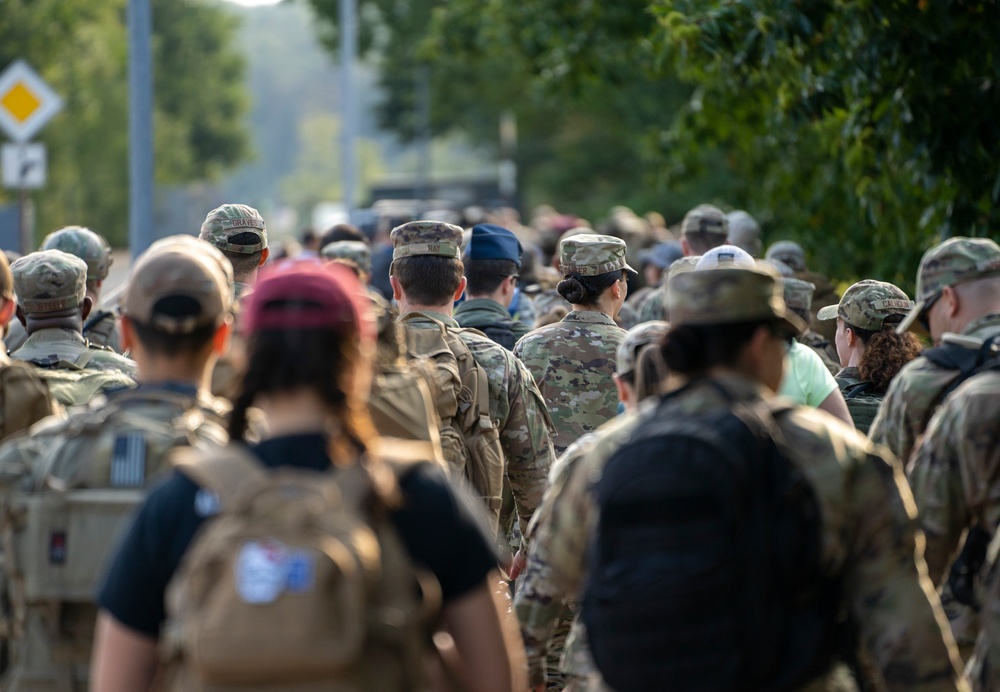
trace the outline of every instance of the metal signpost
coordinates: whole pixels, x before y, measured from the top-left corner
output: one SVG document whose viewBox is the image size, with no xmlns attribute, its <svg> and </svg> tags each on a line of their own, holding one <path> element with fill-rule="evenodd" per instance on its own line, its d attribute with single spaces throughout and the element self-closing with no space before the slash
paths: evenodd
<svg viewBox="0 0 1000 692">
<path fill-rule="evenodd" d="M 14 143 L 4 144 L 0 153 L 2 160 L 3 186 L 19 190 L 19 231 L 21 242 L 20 250 L 24 255 L 34 250 L 28 194 L 28 189 L 36 189 L 45 185 L 47 177 L 46 150 L 43 144 L 28 142 L 63 107 L 63 101 L 25 61 L 17 60 L 0 74 L 0 127 Z"/>
</svg>

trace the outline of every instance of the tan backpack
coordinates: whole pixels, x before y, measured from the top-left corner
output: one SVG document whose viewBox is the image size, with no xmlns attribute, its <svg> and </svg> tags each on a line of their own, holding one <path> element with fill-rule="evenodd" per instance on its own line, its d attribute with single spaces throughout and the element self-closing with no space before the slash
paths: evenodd
<svg viewBox="0 0 1000 692">
<path fill-rule="evenodd" d="M 106 562 L 127 524 L 127 520 L 165 464 L 168 451 L 179 446 L 223 445 L 228 437 L 212 411 L 195 396 L 158 392 L 152 398 L 141 389 L 120 393 L 109 406 L 102 397 L 86 409 L 78 409 L 67 419 L 53 419 L 31 429 L 31 434 L 11 441 L 2 450 L 3 469 L 10 474 L 20 465 L 22 470 L 5 497 L 0 528 L 3 538 L 3 600 L 9 601 L 10 610 L 3 613 L 0 642 L 9 651 L 10 664 L 0 679 L 1 690 L 68 690 L 85 689 L 96 614 L 94 596 Z"/>
<path fill-rule="evenodd" d="M 487 337 L 477 330 L 452 328 L 424 313 L 412 312 L 403 317 L 404 323 L 416 318 L 425 318 L 433 321 L 435 325 L 427 328 L 407 325 L 408 350 L 411 357 L 428 356 L 437 368 L 437 397 L 435 403 L 441 423 L 440 434 L 443 455 L 455 474 L 466 478 L 477 496 L 484 502 L 492 519 L 492 530 L 498 529 L 506 465 L 497 424 L 491 417 L 487 371 L 477 363 L 468 347 L 460 337 L 461 332 L 470 332 Z"/>
<path fill-rule="evenodd" d="M 215 454 L 176 454 L 176 468 L 219 496 L 221 513 L 204 525 L 185 555 L 167 591 L 168 620 L 160 641 L 168 672 L 165 689 L 192 692 L 250 689 L 307 692 L 324 690 L 389 692 L 424 689 L 423 657 L 430 648 L 430 621 L 439 611 L 440 591 L 436 580 L 415 570 L 386 513 L 397 499 L 396 477 L 430 454 L 428 444 L 396 442 L 396 453 L 361 461 L 329 473 L 290 468 L 267 469 L 243 447 L 232 445 Z"/>
<path fill-rule="evenodd" d="M 52 398 L 64 406 L 88 404 L 93 398 L 107 390 L 135 386 L 135 381 L 127 374 L 114 370 L 98 370 L 86 368 L 97 350 L 88 348 L 73 362 L 51 358 L 40 360 L 28 360 L 24 362 L 34 365 L 36 374 L 46 382 Z"/>
<path fill-rule="evenodd" d="M 26 429 L 43 418 L 54 413 L 55 407 L 47 385 L 36 373 L 33 367 L 19 361 L 15 361 L 5 364 L 0 364 L 0 442 L 14 434 Z"/>
</svg>

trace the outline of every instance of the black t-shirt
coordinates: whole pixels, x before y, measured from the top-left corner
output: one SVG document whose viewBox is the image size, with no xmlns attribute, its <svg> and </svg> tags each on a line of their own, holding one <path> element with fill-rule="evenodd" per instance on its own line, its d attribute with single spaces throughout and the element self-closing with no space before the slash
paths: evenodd
<svg viewBox="0 0 1000 692">
<path fill-rule="evenodd" d="M 127 627 L 155 638 L 166 616 L 164 598 L 166 589 L 196 533 L 204 521 L 218 510 L 217 498 L 179 472 L 175 472 L 151 492 L 136 516 L 113 560 L 98 595 L 98 604 Z M 392 522 L 415 563 L 429 569 L 439 580 L 444 601 L 460 596 L 477 587 L 497 564 L 496 552 L 468 508 L 456 496 L 442 472 L 429 464 L 420 464 L 399 479 L 404 502 L 392 515 Z M 325 439 L 321 434 L 303 434 L 269 439 L 250 449 L 267 467 L 290 466 L 328 472 L 331 467 Z"/>
</svg>

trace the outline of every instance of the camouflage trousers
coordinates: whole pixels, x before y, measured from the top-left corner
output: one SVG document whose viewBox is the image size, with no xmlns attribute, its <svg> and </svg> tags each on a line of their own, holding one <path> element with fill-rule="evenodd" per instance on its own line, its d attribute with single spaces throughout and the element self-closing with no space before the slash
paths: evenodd
<svg viewBox="0 0 1000 692">
<path fill-rule="evenodd" d="M 574 618 L 574 613 L 570 608 L 564 606 L 563 610 L 558 619 L 552 635 L 548 641 L 547 646 L 546 664 L 547 690 L 551 692 L 560 692 L 568 688 L 568 683 L 575 678 L 562 672 L 562 662 L 565 646 Z"/>
</svg>

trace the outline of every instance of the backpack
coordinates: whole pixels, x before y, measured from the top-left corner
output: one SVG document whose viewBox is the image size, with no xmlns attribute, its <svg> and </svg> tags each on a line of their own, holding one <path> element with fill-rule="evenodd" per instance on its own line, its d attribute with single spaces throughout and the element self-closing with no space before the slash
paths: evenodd
<svg viewBox="0 0 1000 692">
<path fill-rule="evenodd" d="M 850 381 L 840 378 L 836 378 L 843 395 L 856 429 L 862 433 L 867 435 L 880 407 L 884 394 L 875 394 L 873 383 L 866 381 Z"/>
<path fill-rule="evenodd" d="M 945 399 L 966 380 L 979 373 L 990 368 L 993 363 L 1000 362 L 1000 336 L 995 336 L 984 341 L 952 334 L 947 334 L 943 337 L 941 345 L 923 351 L 922 355 L 935 365 L 943 369 L 957 371 L 956 376 L 943 390 L 928 409 L 929 417 Z M 930 420 L 924 422 L 925 429 Z"/>
<path fill-rule="evenodd" d="M 386 513 L 398 492 L 397 479 L 427 457 L 427 445 L 394 441 L 394 454 L 362 460 L 329 473 L 293 468 L 267 469 L 242 446 L 232 445 L 213 454 L 191 452 L 174 456 L 174 466 L 201 486 L 217 493 L 222 512 L 203 526 L 186 553 L 166 592 L 168 619 L 160 642 L 169 671 L 166 689 L 190 692 L 239 689 L 312 691 L 329 690 L 390 692 L 422 689 L 424 656 L 430 641 L 429 621 L 441 604 L 437 582 L 414 568 Z"/>
<path fill-rule="evenodd" d="M 704 413 L 662 412 L 665 402 L 683 390 L 664 396 L 656 415 L 640 424 L 626 443 L 610 458 L 595 491 L 600 516 L 588 559 L 588 579 L 581 611 L 596 664 L 609 685 L 620 690 L 655 689 L 698 690 L 789 689 L 828 670 L 837 646 L 837 588 L 820 570 L 820 507 L 808 482 L 786 458 L 775 421 L 789 409 L 778 403 L 761 401 Z"/>
<path fill-rule="evenodd" d="M 10 652 L 11 665 L 0 682 L 0 689 L 75 689 L 72 685 L 85 685 L 96 615 L 94 595 L 105 564 L 126 527 L 127 520 L 166 461 L 168 451 L 178 446 L 224 444 L 227 438 L 221 425 L 205 418 L 220 411 L 207 410 L 194 396 L 158 391 L 153 399 L 143 389 L 119 393 L 110 405 L 102 398 L 64 418 L 33 427 L 31 435 L 11 442 L 5 465 L 23 463 L 23 473 L 6 497 L 0 522 L 4 543 L 5 598 L 11 605 L 0 631 Z"/>
<path fill-rule="evenodd" d="M 71 362 L 52 357 L 23 361 L 36 367 L 35 373 L 45 381 L 53 399 L 66 407 L 89 403 L 94 397 L 106 391 L 124 387 L 135 387 L 135 381 L 128 375 L 119 371 L 89 369 L 86 367 L 96 351 L 88 347 L 75 361 Z"/>
<path fill-rule="evenodd" d="M 14 434 L 26 429 L 43 418 L 54 413 L 53 400 L 45 381 L 39 377 L 31 366 L 19 361 L 0 364 L 0 442 Z"/>
<path fill-rule="evenodd" d="M 437 369 L 437 394 L 435 405 L 441 422 L 440 435 L 443 454 L 455 475 L 466 478 L 475 494 L 485 503 L 493 519 L 492 528 L 497 529 L 502 499 L 505 470 L 505 456 L 500 443 L 498 425 L 490 416 L 489 387 L 487 372 L 475 359 L 459 334 L 468 332 L 484 336 L 477 330 L 450 327 L 424 313 L 412 312 L 403 317 L 404 324 L 415 318 L 431 319 L 434 324 L 428 328 L 407 326 L 407 341 L 409 357 L 428 356 Z"/>
<path fill-rule="evenodd" d="M 517 337 L 513 329 L 513 320 L 500 320 L 491 324 L 484 325 L 479 328 L 488 338 L 510 351 L 512 351 L 517 340 Z"/>
<path fill-rule="evenodd" d="M 389 367 L 379 367 L 373 377 L 369 402 L 369 411 L 376 430 L 380 436 L 408 440 L 426 441 L 439 445 L 439 423 L 429 384 L 427 377 L 436 377 L 436 368 L 427 358 L 413 360 L 405 365 Z"/>
</svg>

